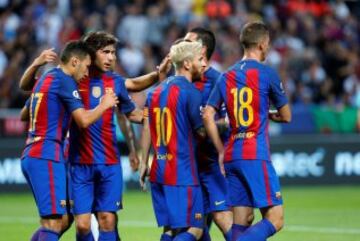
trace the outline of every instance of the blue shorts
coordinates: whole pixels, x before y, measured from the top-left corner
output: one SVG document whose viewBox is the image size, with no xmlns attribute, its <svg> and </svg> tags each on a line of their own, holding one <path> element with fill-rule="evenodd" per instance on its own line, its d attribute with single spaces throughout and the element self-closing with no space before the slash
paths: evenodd
<svg viewBox="0 0 360 241">
<path fill-rule="evenodd" d="M 259 208 L 281 205 L 282 203 L 279 180 L 271 162 L 270 161 L 252 160 L 236 160 L 225 164 L 226 177 L 228 181 L 229 189 L 230 206 L 243 206 Z"/>
<path fill-rule="evenodd" d="M 227 191 L 228 187 L 225 177 L 221 174 L 219 165 L 216 163 L 210 166 L 208 171 L 203 171 L 199 173 L 199 177 L 202 189 L 205 215 L 206 214 L 213 212 L 221 211 L 225 211 L 229 210 Z"/>
<path fill-rule="evenodd" d="M 27 156 L 21 161 L 21 165 L 22 171 L 33 193 L 40 217 L 45 217 L 51 215 L 64 215 L 67 210 L 66 206 L 67 202 L 66 187 L 66 172 L 65 163 L 58 162 L 42 159 L 32 158 Z"/>
<path fill-rule="evenodd" d="M 89 165 L 83 164 L 71 164 L 70 170 L 71 182 L 71 191 L 72 199 L 74 202 L 73 211 L 75 215 L 87 213 L 100 212 L 115 212 L 122 208 L 122 187 L 123 183 L 122 178 L 122 169 L 121 164 L 108 165 L 104 164 Z"/>
<path fill-rule="evenodd" d="M 173 186 L 156 183 L 151 183 L 151 187 L 152 201 L 155 214 L 157 220 L 158 226 L 166 226 L 172 228 L 172 229 L 179 228 L 195 227 L 202 228 L 204 223 L 203 206 L 201 188 L 200 186 Z"/>
</svg>

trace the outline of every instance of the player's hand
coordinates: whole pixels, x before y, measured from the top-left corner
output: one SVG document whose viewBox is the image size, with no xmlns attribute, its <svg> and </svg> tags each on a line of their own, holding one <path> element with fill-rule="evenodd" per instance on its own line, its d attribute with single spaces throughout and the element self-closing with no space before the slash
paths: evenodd
<svg viewBox="0 0 360 241">
<path fill-rule="evenodd" d="M 218 161 L 221 173 L 225 178 L 226 175 L 224 165 L 224 152 L 222 152 L 218 154 Z"/>
<path fill-rule="evenodd" d="M 277 122 L 279 122 L 281 118 L 278 111 L 276 110 L 269 110 L 268 116 L 270 120 Z"/>
<path fill-rule="evenodd" d="M 166 79 L 167 75 L 171 68 L 171 61 L 169 55 L 167 55 L 161 62 L 159 66 L 157 66 L 158 71 L 159 75 L 159 81 Z"/>
<path fill-rule="evenodd" d="M 131 151 L 129 154 L 130 168 L 131 166 L 132 171 L 137 171 L 139 167 L 139 159 L 137 154 L 136 151 Z"/>
<path fill-rule="evenodd" d="M 110 91 L 106 91 L 105 95 L 103 96 L 101 100 L 101 104 L 107 109 L 115 106 L 119 103 L 118 97 L 116 96 L 114 92 Z"/>
<path fill-rule="evenodd" d="M 145 191 L 146 191 L 146 177 L 148 173 L 147 165 L 146 165 L 142 163 L 140 164 L 139 173 L 139 182 L 142 190 Z"/>
<path fill-rule="evenodd" d="M 50 49 L 43 50 L 39 56 L 34 60 L 33 64 L 37 66 L 41 66 L 47 64 L 47 63 L 56 62 L 58 58 L 57 54 L 54 52 L 54 48 L 50 48 Z"/>
</svg>

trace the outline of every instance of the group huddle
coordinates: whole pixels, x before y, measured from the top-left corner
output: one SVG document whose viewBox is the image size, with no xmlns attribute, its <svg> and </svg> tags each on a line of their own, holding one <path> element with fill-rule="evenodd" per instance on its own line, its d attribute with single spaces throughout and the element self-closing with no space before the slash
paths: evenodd
<svg viewBox="0 0 360 241">
<path fill-rule="evenodd" d="M 283 210 L 279 181 L 271 162 L 267 129 L 268 121 L 289 122 L 292 116 L 280 79 L 274 70 L 261 63 L 265 58 L 270 47 L 269 30 L 262 22 L 249 22 L 241 29 L 240 42 L 244 50 L 244 57 L 222 74 L 208 65 L 215 46 L 215 38 L 212 32 L 203 28 L 194 28 L 172 45 L 169 54 L 155 71 L 143 76 L 125 79 L 113 71 L 116 60 L 116 49 L 117 39 L 112 35 L 103 31 L 89 33 L 80 40 L 69 42 L 61 53 L 59 66 L 50 70 L 37 79 L 35 75 L 39 67 L 58 58 L 52 49 L 46 50 L 28 67 L 20 81 L 20 88 L 33 91 L 20 116 L 29 123 L 28 136 L 22 158 L 22 171 L 32 190 L 39 212 L 41 226 L 32 236 L 31 241 L 57 241 L 75 219 L 77 241 L 95 240 L 91 230 L 91 215 L 95 214 L 99 227 L 98 240 L 120 240 L 117 228 L 117 211 L 122 208 L 122 172 L 116 140 L 116 126 L 114 122 L 114 115 L 123 113 L 129 121 L 142 124 L 140 165 L 135 158 L 132 166 L 136 171 L 139 164 L 140 185 L 145 188 L 146 178 L 149 177 L 153 207 L 158 226 L 164 227 L 159 241 L 211 240 L 208 229 L 209 221 L 213 220 L 228 241 L 265 240 L 283 227 Z M 141 91 L 154 84 L 158 85 L 148 94 L 144 110 L 138 109 L 129 96 L 128 91 Z M 257 224 L 252 224 L 254 217 L 253 208 L 259 208 L 263 217 Z M 167 78 L 171 63 L 175 73 Z M 151 146 L 154 154 L 153 160 L 148 162 Z M 271 106 L 278 111 L 269 111 Z"/>
</svg>

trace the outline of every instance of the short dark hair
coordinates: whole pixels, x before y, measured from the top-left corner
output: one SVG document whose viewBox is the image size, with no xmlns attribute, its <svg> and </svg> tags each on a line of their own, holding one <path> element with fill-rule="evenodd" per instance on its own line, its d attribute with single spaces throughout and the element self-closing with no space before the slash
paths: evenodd
<svg viewBox="0 0 360 241">
<path fill-rule="evenodd" d="M 242 29 L 240 35 L 240 42 L 244 49 L 250 49 L 257 46 L 266 36 L 269 36 L 269 28 L 262 22 L 257 21 L 255 22 L 250 22 L 245 24 Z"/>
<path fill-rule="evenodd" d="M 67 43 L 63 50 L 62 50 L 60 59 L 62 63 L 67 64 L 71 58 L 71 57 L 75 56 L 82 60 L 87 56 L 90 55 L 90 51 L 88 47 L 83 41 L 79 40 L 75 41 L 72 41 Z"/>
<path fill-rule="evenodd" d="M 195 27 L 188 32 L 192 33 L 196 33 L 197 35 L 198 40 L 201 40 L 202 44 L 206 47 L 206 55 L 207 59 L 210 59 L 214 51 L 216 43 L 216 41 L 214 33 L 211 31 L 201 27 Z"/>
<path fill-rule="evenodd" d="M 118 40 L 115 36 L 111 34 L 104 31 L 97 31 L 93 32 L 90 32 L 83 37 L 82 39 L 88 46 L 91 51 L 91 55 L 94 59 L 96 51 L 105 47 L 109 45 L 117 45 L 119 41 Z"/>
</svg>

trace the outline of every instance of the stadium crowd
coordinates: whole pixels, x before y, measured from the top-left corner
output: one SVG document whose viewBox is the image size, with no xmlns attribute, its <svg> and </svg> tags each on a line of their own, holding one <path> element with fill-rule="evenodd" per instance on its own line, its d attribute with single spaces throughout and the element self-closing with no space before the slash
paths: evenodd
<svg viewBox="0 0 360 241">
<path fill-rule="evenodd" d="M 27 96 L 18 89 L 18 81 L 26 66 L 45 48 L 54 47 L 58 53 L 67 41 L 77 39 L 83 34 L 95 30 L 105 30 L 117 36 L 121 43 L 118 49 L 118 62 L 117 71 L 128 77 L 133 77 L 153 70 L 167 52 L 172 42 L 183 35 L 189 29 L 195 26 L 207 27 L 215 33 L 217 38 L 217 46 L 211 64 L 219 70 L 224 70 L 237 60 L 242 53 L 238 42 L 239 30 L 245 22 L 254 19 L 261 19 L 271 27 L 273 47 L 266 62 L 278 70 L 293 105 L 321 104 L 335 109 L 345 106 L 360 108 L 360 65 L 359 56 L 360 30 L 359 26 L 360 6 L 354 1 L 334 0 L 330 1 L 294 0 L 282 1 L 260 0 L 227 0 L 150 0 L 113 0 L 109 1 L 61 0 L 18 0 L 14 1 L 2 0 L 0 6 L 0 108 L 21 108 Z M 140 107 L 144 100 L 141 95 L 137 100 Z"/>
</svg>

